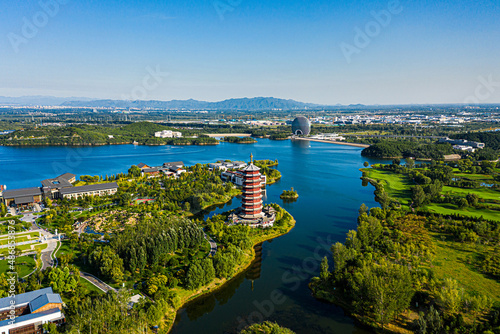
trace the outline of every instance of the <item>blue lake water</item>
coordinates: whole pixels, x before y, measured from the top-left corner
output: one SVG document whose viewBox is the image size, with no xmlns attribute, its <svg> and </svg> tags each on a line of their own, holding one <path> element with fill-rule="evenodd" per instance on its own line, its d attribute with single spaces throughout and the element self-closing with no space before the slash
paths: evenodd
<svg viewBox="0 0 500 334">
<path fill-rule="evenodd" d="M 0 184 L 6 184 L 9 189 L 39 186 L 42 179 L 51 178 L 66 172 L 82 175 L 109 175 L 127 171 L 130 166 L 141 162 L 151 165 L 160 165 L 165 162 L 182 160 L 187 165 L 212 162 L 223 159 L 248 161 L 251 152 L 258 159 L 278 159 L 283 178 L 277 183 L 266 188 L 265 203 L 278 203 L 287 209 L 297 221 L 296 226 L 289 234 L 269 242 L 265 242 L 258 251 L 259 258 L 254 265 L 219 291 L 192 303 L 180 310 L 173 330 L 174 334 L 211 333 L 234 333 L 245 324 L 263 320 L 272 320 L 299 333 L 368 333 L 353 323 L 340 308 L 314 300 L 307 285 L 311 276 L 318 274 L 321 258 L 329 253 L 329 247 L 333 242 L 343 241 L 348 230 L 355 229 L 358 209 L 363 202 L 370 207 L 378 205 L 374 202 L 373 187 L 363 187 L 360 178 L 363 161 L 374 163 L 382 161 L 361 157 L 359 148 L 314 142 L 294 141 L 272 141 L 262 138 L 256 144 L 250 145 L 222 143 L 217 146 L 139 146 L 127 145 L 71 148 L 67 147 L 0 147 Z M 293 187 L 301 197 L 294 203 L 284 203 L 279 197 L 282 191 Z M 239 199 L 234 199 L 230 204 L 216 210 L 212 214 L 224 211 L 241 205 Z"/>
</svg>

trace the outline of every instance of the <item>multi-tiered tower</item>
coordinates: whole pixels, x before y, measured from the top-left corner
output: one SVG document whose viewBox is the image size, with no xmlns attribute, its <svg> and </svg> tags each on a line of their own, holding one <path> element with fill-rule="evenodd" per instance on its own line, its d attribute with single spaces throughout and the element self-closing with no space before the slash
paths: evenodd
<svg viewBox="0 0 500 334">
<path fill-rule="evenodd" d="M 262 181 L 261 179 L 260 168 L 259 168 L 253 164 L 253 155 L 251 155 L 251 161 L 249 165 L 242 170 L 244 177 L 242 194 L 243 196 L 241 211 L 239 216 L 244 219 L 258 219 L 263 217 L 264 215 L 262 211 L 263 209 L 262 194 L 261 185 Z"/>
</svg>

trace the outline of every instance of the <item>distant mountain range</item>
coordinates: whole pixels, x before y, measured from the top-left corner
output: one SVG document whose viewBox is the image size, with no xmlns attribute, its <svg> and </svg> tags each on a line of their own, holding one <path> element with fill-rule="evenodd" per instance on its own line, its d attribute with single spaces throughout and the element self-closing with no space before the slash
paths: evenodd
<svg viewBox="0 0 500 334">
<path fill-rule="evenodd" d="M 271 97 L 239 98 L 215 102 L 200 101 L 191 99 L 187 100 L 176 100 L 168 101 L 152 100 L 148 101 L 140 100 L 133 101 L 104 99 L 100 100 L 84 97 L 73 97 L 67 98 L 48 96 L 34 96 L 8 97 L 0 96 L 0 105 L 21 106 L 59 106 L 89 108 L 111 108 L 134 109 L 185 110 L 199 110 L 220 111 L 231 110 L 252 111 L 275 110 L 332 110 L 347 109 L 351 110 L 370 109 L 384 109 L 398 107 L 404 108 L 434 106 L 460 106 L 460 104 L 421 105 L 415 104 L 403 105 L 371 105 L 371 106 L 360 104 L 343 105 L 339 104 L 335 105 L 325 105 L 301 102 L 289 99 L 282 99 Z"/>
<path fill-rule="evenodd" d="M 307 103 L 270 97 L 242 98 L 234 99 L 230 99 L 218 102 L 214 102 L 200 101 L 191 99 L 187 100 L 176 100 L 168 101 L 152 100 L 148 101 L 140 100 L 133 101 L 104 99 L 100 100 L 82 97 L 76 97 L 66 98 L 47 96 L 34 96 L 8 97 L 0 96 L 0 104 L 16 106 L 59 106 L 76 107 L 99 108 L 153 109 L 176 110 L 273 110 L 277 109 L 286 110 L 296 110 L 319 109 L 326 107 L 318 104 Z"/>
<path fill-rule="evenodd" d="M 230 99 L 218 102 L 212 102 L 193 100 L 194 99 L 186 100 L 158 101 L 158 100 L 145 101 L 139 100 L 135 101 L 113 100 L 74 101 L 66 101 L 60 105 L 74 107 L 88 107 L 97 108 L 101 107 L 110 108 L 124 108 L 147 109 L 182 110 L 273 110 L 277 109 L 286 110 L 295 110 L 320 109 L 325 107 L 317 104 L 306 103 L 290 100 L 281 99 L 270 97 L 259 97 L 255 98 L 248 98 Z"/>
</svg>

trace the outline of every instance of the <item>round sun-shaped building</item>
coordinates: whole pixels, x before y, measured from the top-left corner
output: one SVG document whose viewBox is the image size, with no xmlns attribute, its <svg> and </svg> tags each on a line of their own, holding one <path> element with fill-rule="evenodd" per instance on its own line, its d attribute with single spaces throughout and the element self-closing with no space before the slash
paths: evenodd
<svg viewBox="0 0 500 334">
<path fill-rule="evenodd" d="M 303 116 L 298 116 L 292 123 L 292 131 L 294 135 L 309 135 L 311 130 L 311 124 L 310 122 L 307 118 Z"/>
</svg>

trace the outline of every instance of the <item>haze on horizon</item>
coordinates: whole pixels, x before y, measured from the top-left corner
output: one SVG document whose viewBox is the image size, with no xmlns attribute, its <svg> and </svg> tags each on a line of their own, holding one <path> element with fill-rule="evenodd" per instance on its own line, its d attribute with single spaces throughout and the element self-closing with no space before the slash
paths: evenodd
<svg viewBox="0 0 500 334">
<path fill-rule="evenodd" d="M 80 96 L 101 99 L 179 100 L 190 99 L 213 101 L 242 97 L 267 96 L 328 105 L 341 104 L 402 104 L 461 103 L 476 100 L 481 103 L 500 103 L 500 69 L 498 57 L 500 53 L 500 1 L 485 0 L 480 3 L 471 0 L 401 1 L 328 1 L 196 0 L 190 2 L 126 1 L 110 0 L 83 2 L 72 0 L 5 0 L 0 11 L 0 96 L 46 95 L 64 97 Z"/>
</svg>

